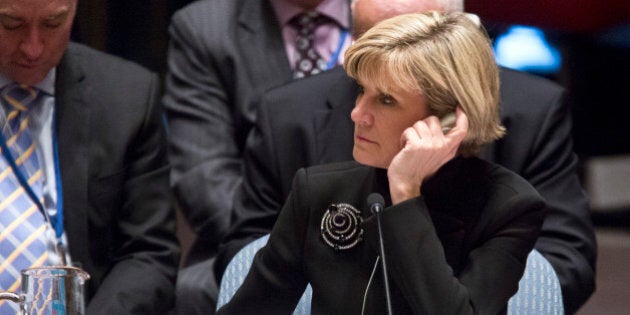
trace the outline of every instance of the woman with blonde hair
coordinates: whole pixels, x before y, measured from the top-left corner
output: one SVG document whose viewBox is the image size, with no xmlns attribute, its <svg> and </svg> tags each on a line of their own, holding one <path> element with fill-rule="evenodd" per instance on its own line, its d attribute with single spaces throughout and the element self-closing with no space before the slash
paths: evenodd
<svg viewBox="0 0 630 315">
<path fill-rule="evenodd" d="M 353 154 L 355 161 L 320 166 L 299 170 L 295 177 L 292 191 L 271 234 L 268 244 L 258 252 L 245 282 L 219 314 L 241 314 L 249 312 L 268 314 L 291 313 L 308 282 L 313 288 L 312 312 L 316 314 L 385 314 L 388 307 L 386 295 L 390 296 L 394 314 L 495 314 L 505 312 L 509 298 L 516 292 L 528 255 L 535 243 L 546 209 L 543 200 L 526 181 L 508 170 L 475 157 L 480 145 L 496 140 L 505 132 L 498 119 L 498 76 L 488 38 L 482 28 L 463 13 L 430 13 L 398 16 L 379 23 L 358 39 L 346 52 L 344 68 L 362 87 L 351 116 L 355 125 Z M 382 214 L 382 239 L 387 261 L 387 283 L 383 277 L 377 223 L 366 197 L 374 192 L 384 196 L 385 209 Z"/>
</svg>

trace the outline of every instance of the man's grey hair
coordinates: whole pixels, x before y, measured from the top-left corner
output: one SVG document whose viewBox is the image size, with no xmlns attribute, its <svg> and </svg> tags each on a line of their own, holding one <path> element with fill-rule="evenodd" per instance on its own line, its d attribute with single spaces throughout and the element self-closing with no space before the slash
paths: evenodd
<svg viewBox="0 0 630 315">
<path fill-rule="evenodd" d="M 445 10 L 443 11 L 448 12 L 463 12 L 464 10 L 464 0 L 429 0 L 432 1 L 441 2 Z M 351 6 L 353 6 L 355 2 L 360 0 L 351 0 Z M 408 0 L 411 1 L 428 1 L 426 0 Z"/>
</svg>

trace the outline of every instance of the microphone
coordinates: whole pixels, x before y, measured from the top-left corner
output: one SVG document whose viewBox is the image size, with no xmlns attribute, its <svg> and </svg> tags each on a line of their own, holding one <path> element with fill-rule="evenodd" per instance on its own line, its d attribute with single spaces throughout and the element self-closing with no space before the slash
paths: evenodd
<svg viewBox="0 0 630 315">
<path fill-rule="evenodd" d="M 371 193 L 368 197 L 367 201 L 369 205 L 370 209 L 373 214 L 383 211 L 384 205 L 384 199 L 382 195 L 378 193 Z"/>
<path fill-rule="evenodd" d="M 388 279 L 388 274 L 386 261 L 384 244 L 381 217 L 384 207 L 384 198 L 378 193 L 371 193 L 368 197 L 367 201 L 371 212 L 375 215 L 377 223 L 379 240 L 379 250 L 380 254 L 383 273 L 385 294 L 386 296 L 386 302 L 388 314 L 393 315 L 392 306 L 389 286 Z"/>
</svg>

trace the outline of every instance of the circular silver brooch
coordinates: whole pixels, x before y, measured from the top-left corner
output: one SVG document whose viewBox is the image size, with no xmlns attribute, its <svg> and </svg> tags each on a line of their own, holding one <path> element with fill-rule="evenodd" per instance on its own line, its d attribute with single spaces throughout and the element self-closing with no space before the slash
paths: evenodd
<svg viewBox="0 0 630 315">
<path fill-rule="evenodd" d="M 331 204 L 327 209 L 323 216 L 320 229 L 322 238 L 325 243 L 336 251 L 347 250 L 352 248 L 362 241 L 364 232 L 360 225 L 363 220 L 358 210 L 351 205 L 343 203 L 338 204 Z"/>
</svg>

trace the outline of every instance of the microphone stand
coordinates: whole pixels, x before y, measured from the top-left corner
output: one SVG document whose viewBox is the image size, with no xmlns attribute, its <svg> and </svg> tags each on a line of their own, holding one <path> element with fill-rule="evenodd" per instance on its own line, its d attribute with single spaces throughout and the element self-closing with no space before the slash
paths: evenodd
<svg viewBox="0 0 630 315">
<path fill-rule="evenodd" d="M 392 315 L 393 313 L 389 285 L 388 276 L 384 244 L 382 225 L 381 218 L 383 210 L 383 205 L 384 201 L 382 196 L 376 193 L 372 193 L 368 198 L 368 200 L 374 200 L 373 202 L 369 202 L 371 210 L 376 218 L 378 231 L 379 241 L 379 252 L 380 252 L 382 268 L 383 272 L 384 286 L 386 298 L 387 314 Z"/>
</svg>

